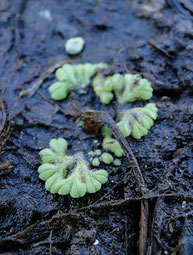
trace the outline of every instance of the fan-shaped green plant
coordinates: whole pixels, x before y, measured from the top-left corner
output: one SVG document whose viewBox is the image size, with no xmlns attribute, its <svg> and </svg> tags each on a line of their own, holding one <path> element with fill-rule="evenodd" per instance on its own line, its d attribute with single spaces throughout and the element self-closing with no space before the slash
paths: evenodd
<svg viewBox="0 0 193 255">
<path fill-rule="evenodd" d="M 118 73 L 106 76 L 99 70 L 107 68 L 107 65 L 102 63 L 96 64 L 86 64 L 71 65 L 65 64 L 56 71 L 57 82 L 54 83 L 48 88 L 52 98 L 56 100 L 61 100 L 67 97 L 71 89 L 87 87 L 91 82 L 95 93 L 99 97 L 101 102 L 105 104 L 109 104 L 115 96 L 119 103 L 122 104 L 139 100 L 147 100 L 151 98 L 153 90 L 149 81 L 143 78 L 138 74 L 127 74 L 123 75 Z M 60 138 L 50 140 L 50 148 L 45 149 L 40 152 L 40 156 L 43 164 L 38 169 L 40 179 L 44 180 L 46 189 L 53 193 L 57 193 L 61 195 L 65 195 L 69 194 L 75 198 L 84 196 L 86 192 L 93 193 L 99 190 L 102 184 L 106 182 L 108 175 L 105 170 L 91 171 L 87 162 L 84 158 L 82 153 L 77 153 L 71 156 L 65 154 L 67 147 L 67 143 L 65 139 Z M 120 120 L 117 124 L 124 137 L 128 137 L 130 135 L 137 139 L 147 134 L 148 130 L 152 127 L 154 121 L 157 117 L 157 107 L 152 102 L 143 107 L 133 108 L 122 112 Z M 107 151 L 111 152 L 120 158 L 125 154 L 119 142 L 113 137 L 112 133 L 107 127 L 103 127 L 102 130 L 103 141 L 102 146 L 105 151 L 103 154 L 101 150 L 91 151 L 88 153 L 91 158 L 91 164 L 98 167 L 101 161 L 106 164 L 112 163 L 116 166 L 120 166 L 122 162 L 118 159 L 114 159 Z"/>
<path fill-rule="evenodd" d="M 56 77 L 59 81 L 55 82 L 49 87 L 49 91 L 51 95 L 51 97 L 55 100 L 61 100 L 65 99 L 68 95 L 71 89 L 73 89 L 79 87 L 84 88 L 89 85 L 91 77 L 96 74 L 96 72 L 100 69 L 106 68 L 107 66 L 108 65 L 102 63 L 96 64 L 92 64 L 88 63 L 86 64 L 82 64 L 74 65 L 66 64 L 64 65 L 56 71 Z"/>
<path fill-rule="evenodd" d="M 39 174 L 39 178 L 45 181 L 45 185 L 46 189 L 52 193 L 57 193 L 61 195 L 65 195 L 70 194 L 74 198 L 76 198 L 84 196 L 86 192 L 90 193 L 94 193 L 98 191 L 103 183 L 107 182 L 108 173 L 104 170 L 92 171 L 90 170 L 87 162 L 84 158 L 83 153 L 77 153 L 72 156 L 65 154 L 67 147 L 67 143 L 65 139 L 61 138 L 57 139 L 52 139 L 49 144 L 50 148 L 43 149 L 40 153 L 42 164 L 38 170 Z M 73 168 L 70 174 L 66 173 L 69 169 L 69 168 Z"/>
<path fill-rule="evenodd" d="M 101 184 L 107 182 L 108 173 L 104 170 L 99 170 L 94 172 L 89 169 L 88 164 L 83 158 L 82 160 L 82 155 L 80 154 L 76 155 L 77 159 L 77 163 L 73 171 L 68 177 L 68 178 L 61 180 L 56 183 L 55 188 L 60 195 L 65 195 L 69 194 L 74 198 L 76 198 L 84 196 L 86 192 L 90 193 L 94 193 L 101 189 Z"/>
<path fill-rule="evenodd" d="M 118 126 L 122 133 L 125 137 L 129 136 L 130 134 L 136 139 L 140 139 L 141 137 L 146 135 L 148 131 L 153 125 L 154 121 L 157 117 L 157 112 L 158 110 L 154 103 L 149 103 L 144 107 L 140 107 L 127 110 L 122 113 L 122 117 L 120 122 L 117 123 Z"/>
<path fill-rule="evenodd" d="M 101 157 L 102 162 L 106 164 L 110 164 L 114 161 L 112 155 L 108 153 L 107 154 L 106 152 L 102 154 Z"/>
<path fill-rule="evenodd" d="M 144 107 L 140 107 L 127 110 L 123 112 L 122 111 L 122 116 L 120 121 L 117 124 L 122 134 L 126 137 L 130 135 L 136 139 L 140 139 L 141 137 L 146 135 L 148 131 L 153 125 L 154 121 L 157 117 L 157 112 L 158 110 L 154 103 L 149 103 Z M 111 132 L 107 127 L 103 127 L 102 129 L 102 133 L 103 137 L 104 137 L 102 147 L 103 145 L 104 150 L 109 151 L 113 153 L 118 157 L 123 157 L 124 153 L 120 145 L 116 139 L 112 137 L 112 133 Z"/>
<path fill-rule="evenodd" d="M 150 83 L 147 79 L 143 79 L 139 74 L 126 74 L 125 76 L 124 74 L 123 82 L 121 86 L 114 86 L 114 90 L 119 103 L 123 103 L 132 102 L 138 100 L 147 100 L 151 98 L 152 96 L 152 92 L 153 90 Z"/>
<path fill-rule="evenodd" d="M 117 100 L 118 98 L 119 103 L 123 103 L 132 102 L 138 100 L 147 100 L 151 98 L 152 96 L 152 92 L 153 90 L 150 83 L 147 79 L 143 79 L 139 74 L 127 74 L 123 75 L 119 74 L 116 74 L 106 77 L 101 74 L 98 74 L 93 80 L 92 84 L 95 92 L 99 97 L 102 103 L 107 104 L 109 104 L 112 100 L 114 96 L 113 92 L 115 93 Z"/>
</svg>

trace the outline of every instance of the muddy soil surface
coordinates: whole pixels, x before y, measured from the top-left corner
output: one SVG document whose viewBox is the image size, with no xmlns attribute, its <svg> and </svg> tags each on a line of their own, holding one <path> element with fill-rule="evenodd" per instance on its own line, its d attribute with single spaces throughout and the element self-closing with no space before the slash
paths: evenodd
<svg viewBox="0 0 193 255">
<path fill-rule="evenodd" d="M 66 101 L 55 102 L 51 99 L 47 88 L 55 79 L 53 72 L 44 77 L 45 72 L 54 65 L 62 61 L 68 63 L 105 62 L 124 72 L 128 70 L 141 73 L 153 82 L 154 94 L 150 101 L 155 103 L 159 110 L 158 118 L 148 135 L 138 141 L 128 137 L 128 140 L 137 159 L 147 185 L 154 195 L 164 195 L 148 199 L 150 210 L 146 254 L 191 254 L 192 206 L 193 151 L 192 147 L 193 119 L 193 5 L 192 1 L 169 0 L 149 1 L 126 1 L 110 0 L 98 1 L 84 0 L 80 1 L 70 0 L 0 0 L 0 87 L 1 91 L 0 132 L 0 247 L 0 254 L 117 254 L 138 254 L 139 238 L 140 205 L 139 201 L 124 202 L 126 198 L 139 198 L 137 186 L 132 171 L 128 178 L 124 179 L 125 174 L 132 169 L 127 159 L 123 157 L 121 167 L 100 165 L 109 172 L 109 181 L 100 191 L 93 195 L 87 195 L 80 199 L 73 199 L 68 196 L 53 195 L 45 190 L 43 182 L 39 179 L 37 170 L 40 163 L 38 152 L 47 146 L 51 138 L 64 137 L 70 145 L 68 152 L 72 154 L 81 150 L 86 154 L 97 146 L 92 142 L 97 139 L 101 142 L 101 138 L 85 133 L 77 127 L 77 117 L 72 117 L 73 105 L 80 109 L 89 108 L 107 111 L 115 119 L 123 107 L 144 106 L 144 102 L 131 103 L 126 106 L 117 105 L 116 101 L 107 106 L 102 105 L 91 89 L 72 91 Z M 83 52 L 77 56 L 71 57 L 66 54 L 64 49 L 65 39 L 74 36 L 82 36 L 85 40 L 86 46 Z M 21 96 L 21 91 L 31 88 L 43 76 L 45 79 L 35 93 Z M 96 203 L 97 205 L 77 211 L 77 209 Z M 173 194 L 170 198 L 163 194 Z M 114 199 L 116 204 L 112 205 Z"/>
</svg>

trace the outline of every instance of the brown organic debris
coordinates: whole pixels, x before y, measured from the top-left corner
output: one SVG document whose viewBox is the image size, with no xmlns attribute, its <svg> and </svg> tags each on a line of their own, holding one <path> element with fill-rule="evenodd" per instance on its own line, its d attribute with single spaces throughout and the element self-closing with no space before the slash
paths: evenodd
<svg viewBox="0 0 193 255">
<path fill-rule="evenodd" d="M 6 163 L 0 163 L 0 177 L 5 175 L 9 173 L 12 169 L 12 165 L 8 162 L 4 162 Z"/>
<path fill-rule="evenodd" d="M 1 152 L 2 148 L 6 142 L 9 138 L 11 133 L 11 121 L 8 115 L 7 111 L 6 106 L 3 99 L 1 97 L 0 99 L 0 113 L 1 111 L 0 120 L 0 150 Z"/>
</svg>

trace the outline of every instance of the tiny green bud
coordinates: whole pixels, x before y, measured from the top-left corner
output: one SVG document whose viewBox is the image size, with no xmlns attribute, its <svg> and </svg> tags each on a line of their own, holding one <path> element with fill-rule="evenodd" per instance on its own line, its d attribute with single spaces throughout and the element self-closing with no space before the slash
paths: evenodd
<svg viewBox="0 0 193 255">
<path fill-rule="evenodd" d="M 90 151 L 89 153 L 88 151 L 88 155 L 94 157 L 95 156 L 95 152 L 94 151 Z"/>
<path fill-rule="evenodd" d="M 101 159 L 103 163 L 107 164 L 111 164 L 113 162 L 113 158 L 111 154 L 107 153 L 103 153 L 101 156 Z"/>
<path fill-rule="evenodd" d="M 103 128 L 102 126 L 101 133 L 102 131 L 102 136 L 105 137 L 111 137 L 112 135 L 112 133 L 109 128 L 108 128 L 104 126 Z"/>
<path fill-rule="evenodd" d="M 98 158 L 94 158 L 92 161 L 92 165 L 95 166 L 99 166 L 100 164 L 100 162 Z"/>
<path fill-rule="evenodd" d="M 84 127 L 84 121 L 83 120 L 80 120 L 77 122 L 77 126 L 80 128 Z"/>
<path fill-rule="evenodd" d="M 121 161 L 119 159 L 115 159 L 113 162 L 113 165 L 118 166 L 122 165 L 121 164 Z"/>
<path fill-rule="evenodd" d="M 104 92 L 100 95 L 100 99 L 103 104 L 109 104 L 112 100 L 114 96 L 113 93 L 109 92 Z"/>
<path fill-rule="evenodd" d="M 66 52 L 72 55 L 75 55 L 81 52 L 83 49 L 85 42 L 83 38 L 79 37 L 76 37 L 68 39 L 65 45 Z"/>
<path fill-rule="evenodd" d="M 95 154 L 99 156 L 100 155 L 102 154 L 102 151 L 99 149 L 98 148 L 95 152 Z"/>
</svg>

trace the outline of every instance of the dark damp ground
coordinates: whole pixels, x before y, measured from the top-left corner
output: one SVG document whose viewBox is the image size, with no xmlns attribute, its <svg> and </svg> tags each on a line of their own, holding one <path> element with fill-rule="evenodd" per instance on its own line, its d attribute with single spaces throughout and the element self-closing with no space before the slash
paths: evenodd
<svg viewBox="0 0 193 255">
<path fill-rule="evenodd" d="M 136 201 L 122 206 L 111 206 L 111 200 L 118 200 L 138 196 L 136 183 L 132 173 L 114 189 L 114 185 L 119 183 L 131 168 L 126 158 L 122 159 L 122 167 L 102 166 L 109 171 L 109 181 L 98 193 L 75 200 L 67 196 L 53 195 L 45 190 L 43 182 L 39 180 L 37 170 L 40 163 L 38 152 L 47 146 L 51 138 L 64 137 L 69 143 L 69 153 L 83 151 L 86 155 L 88 151 L 95 149 L 93 142 L 96 138 L 83 132 L 77 127 L 76 120 L 68 114 L 73 111 L 72 102 L 79 110 L 85 107 L 108 111 L 115 119 L 122 106 L 117 106 L 116 101 L 108 106 L 101 105 L 100 101 L 95 96 L 91 87 L 86 91 L 79 90 L 71 92 L 67 100 L 58 103 L 51 100 L 47 89 L 54 79 L 54 74 L 49 74 L 34 95 L 19 96 L 22 90 L 30 88 L 48 68 L 61 61 L 75 64 L 89 62 L 94 63 L 105 62 L 123 71 L 130 70 L 142 73 L 152 81 L 154 89 L 154 96 L 150 101 L 156 103 L 159 110 L 158 118 L 146 137 L 138 141 L 128 138 L 149 189 L 154 189 L 155 194 L 171 193 L 177 196 L 149 199 L 150 210 L 147 249 L 150 254 L 168 254 L 175 253 L 191 254 L 191 227 L 189 233 L 186 226 L 191 226 L 192 202 L 193 152 L 192 148 L 193 116 L 193 5 L 192 1 L 170 0 L 139 1 L 109 0 L 100 1 L 90 0 L 75 1 L 55 0 L 0 0 L 0 59 L 1 117 L 0 155 L 1 167 L 0 186 L 0 254 L 117 254 L 138 254 L 140 207 L 140 203 Z M 64 48 L 65 40 L 73 36 L 82 36 L 86 42 L 85 50 L 76 57 L 71 57 L 66 54 Z M 98 206 L 76 212 L 74 211 L 97 201 L 105 195 L 106 207 Z M 143 106 L 145 102 L 137 102 L 126 106 Z M 11 122 L 6 118 L 5 111 L 10 115 Z M 2 98 L 6 106 L 4 110 Z M 182 249 L 189 249 L 186 253 Z"/>
</svg>

